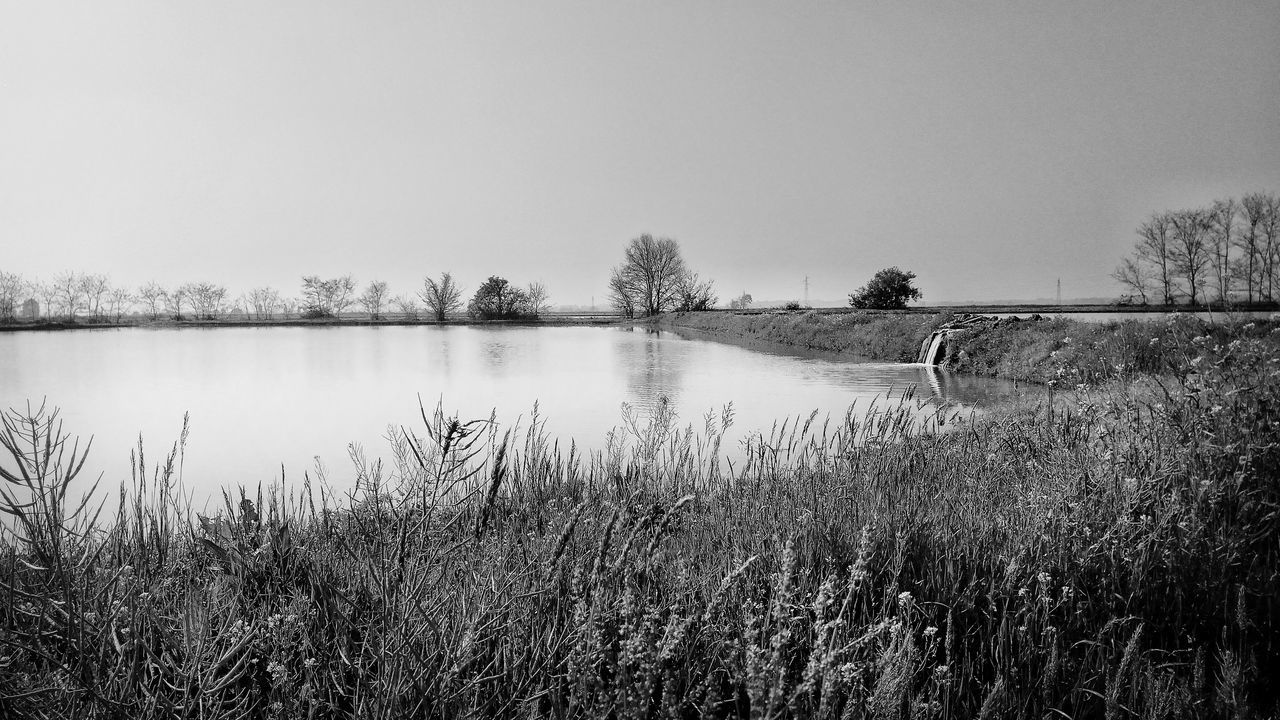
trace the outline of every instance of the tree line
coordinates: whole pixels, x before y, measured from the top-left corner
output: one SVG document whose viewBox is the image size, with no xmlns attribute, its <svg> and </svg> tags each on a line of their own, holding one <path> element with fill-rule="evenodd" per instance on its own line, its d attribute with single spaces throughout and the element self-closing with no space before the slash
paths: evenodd
<svg viewBox="0 0 1280 720">
<path fill-rule="evenodd" d="M 64 272 L 47 281 L 29 280 L 19 274 L 0 270 L 0 322 L 12 322 L 18 319 L 108 322 L 137 314 L 152 320 L 211 320 L 233 315 L 259 320 L 298 317 L 310 319 L 336 318 L 352 311 L 363 311 L 372 319 L 382 319 L 394 309 L 403 318 L 416 319 L 425 313 L 439 322 L 464 311 L 475 319 L 535 318 L 548 309 L 550 296 L 543 282 L 534 282 L 520 288 L 499 277 L 489 277 L 464 308 L 462 288 L 448 271 L 436 278 L 426 277 L 418 292 L 391 296 L 387 281 L 373 280 L 360 290 L 352 275 L 330 278 L 303 276 L 298 296 L 286 296 L 270 286 L 259 287 L 232 299 L 225 285 L 207 282 L 196 282 L 165 286 L 153 281 L 134 288 L 113 284 L 105 274 Z M 31 317 L 23 307 L 33 300 L 39 308 L 38 317 Z"/>
<path fill-rule="evenodd" d="M 1192 305 L 1212 299 L 1225 304 L 1242 300 L 1246 302 L 1274 302 L 1280 282 L 1280 197 L 1263 191 L 1241 197 L 1219 200 L 1206 207 L 1155 213 L 1139 226 L 1133 254 L 1122 261 L 1111 275 L 1131 294 L 1132 299 L 1145 304 L 1153 300 L 1171 306 L 1181 299 Z"/>
</svg>

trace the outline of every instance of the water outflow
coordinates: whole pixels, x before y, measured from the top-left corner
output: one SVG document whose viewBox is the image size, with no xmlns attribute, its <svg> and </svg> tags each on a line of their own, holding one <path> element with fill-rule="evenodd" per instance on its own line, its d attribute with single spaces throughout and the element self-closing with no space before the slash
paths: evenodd
<svg viewBox="0 0 1280 720">
<path fill-rule="evenodd" d="M 945 351 L 945 347 L 946 331 L 942 330 L 934 331 L 922 344 L 921 351 L 917 362 L 922 364 L 931 365 L 937 365 Z"/>
</svg>

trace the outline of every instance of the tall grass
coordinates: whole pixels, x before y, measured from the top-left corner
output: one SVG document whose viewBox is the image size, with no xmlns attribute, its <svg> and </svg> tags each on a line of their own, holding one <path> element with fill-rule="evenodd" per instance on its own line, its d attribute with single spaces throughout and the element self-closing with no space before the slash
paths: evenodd
<svg viewBox="0 0 1280 720">
<path fill-rule="evenodd" d="M 1054 402 L 977 418 L 946 434 L 919 432 L 906 405 L 828 422 L 798 417 L 748 442 L 741 467 L 722 469 L 720 440 L 733 414 L 708 415 L 701 429 L 679 428 L 670 412 L 627 417 L 603 452 L 585 456 L 548 438 L 536 412 L 521 432 L 424 412 L 422 425 L 394 438 L 385 465 L 353 450 L 356 490 L 336 499 L 308 477 L 293 495 L 278 487 L 228 495 L 218 518 L 190 517 L 180 498 L 174 454 L 151 472 L 140 462 L 116 516 L 91 522 L 90 508 L 64 501 L 73 457 L 46 451 L 69 442 L 46 411 L 11 412 L 5 417 L 7 509 L 15 518 L 0 555 L 0 715 L 103 717 L 816 717 L 849 718 L 1036 717 L 1266 717 L 1280 710 L 1277 559 L 1280 511 L 1280 371 L 1275 334 L 1259 337 L 1255 327 L 1221 338 L 1200 331 L 1165 349 L 1166 375 L 1089 384 Z"/>
</svg>

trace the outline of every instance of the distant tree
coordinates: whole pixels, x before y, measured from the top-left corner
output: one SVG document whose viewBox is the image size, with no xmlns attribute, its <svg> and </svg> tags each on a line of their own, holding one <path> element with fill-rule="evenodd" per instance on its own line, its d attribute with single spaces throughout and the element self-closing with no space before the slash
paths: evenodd
<svg viewBox="0 0 1280 720">
<path fill-rule="evenodd" d="M 42 304 L 44 317 L 47 319 L 55 315 L 55 308 L 59 294 L 59 290 L 55 282 L 51 281 L 43 282 L 32 282 L 32 289 L 39 298 Z"/>
<path fill-rule="evenodd" d="M 418 295 L 437 321 L 443 322 L 448 314 L 458 312 L 462 307 L 462 289 L 455 281 L 449 272 L 444 272 L 439 281 L 425 277 L 423 290 Z"/>
<path fill-rule="evenodd" d="M 1230 251 L 1234 244 L 1234 225 L 1237 215 L 1238 205 L 1233 198 L 1215 201 L 1206 214 L 1207 228 L 1207 240 L 1211 273 L 1211 277 L 1214 282 L 1219 302 L 1229 303 L 1233 286 L 1234 270 L 1230 255 Z"/>
<path fill-rule="evenodd" d="M 1208 244 L 1209 224 L 1207 211 L 1197 209 L 1176 212 L 1172 214 L 1173 239 L 1172 248 L 1172 259 L 1174 268 L 1186 283 L 1189 295 L 1188 302 L 1192 305 L 1196 305 L 1204 280 L 1204 276 L 1208 269 L 1210 258 Z"/>
<path fill-rule="evenodd" d="M 1237 245 L 1243 255 L 1236 260 L 1237 275 L 1244 280 L 1247 302 L 1253 302 L 1266 282 L 1261 276 L 1264 266 L 1265 229 L 1272 199 L 1265 193 L 1258 192 L 1245 195 L 1240 202 L 1241 229 L 1236 238 Z"/>
<path fill-rule="evenodd" d="M 74 321 L 77 313 L 81 306 L 83 299 L 83 283 L 80 275 L 69 271 L 61 273 L 54 278 L 53 285 L 57 298 L 60 302 L 63 313 L 68 321 Z"/>
<path fill-rule="evenodd" d="M 704 311 L 714 308 L 718 300 L 714 293 L 712 280 L 702 281 L 698 274 L 687 270 L 677 281 L 675 292 L 676 297 L 674 309 L 680 311 Z"/>
<path fill-rule="evenodd" d="M 151 320 L 157 320 L 164 305 L 165 295 L 165 289 L 157 283 L 153 281 L 145 284 L 139 288 L 136 294 L 138 301 L 142 303 Z"/>
<path fill-rule="evenodd" d="M 677 242 L 669 238 L 655 238 L 646 234 L 631 240 L 625 250 L 623 264 L 613 272 L 620 282 L 611 282 L 611 296 L 616 307 L 630 306 L 633 314 L 638 311 L 646 315 L 654 315 L 674 307 L 678 302 L 679 287 L 686 278 L 687 270 Z M 616 292 L 626 296 L 626 300 L 612 297 Z"/>
<path fill-rule="evenodd" d="M 22 296 L 27 284 L 19 274 L 0 271 L 0 320 L 8 322 L 15 320 L 17 315 L 17 311 L 23 300 Z"/>
<path fill-rule="evenodd" d="M 546 309 L 549 298 L 549 294 L 542 282 L 535 282 L 528 285 L 526 292 L 528 303 L 529 311 L 532 315 L 536 316 L 540 315 L 542 311 Z"/>
<path fill-rule="evenodd" d="M 280 294 L 275 289 L 264 286 L 251 290 L 248 297 L 248 304 L 257 319 L 271 319 L 281 304 Z"/>
<path fill-rule="evenodd" d="M 419 308 L 413 296 L 401 295 L 392 299 L 391 303 L 400 313 L 405 319 L 417 319 L 419 315 Z"/>
<path fill-rule="evenodd" d="M 744 292 L 742 295 L 734 299 L 730 300 L 729 307 L 732 309 L 749 309 L 753 302 L 753 297 L 748 293 Z"/>
<path fill-rule="evenodd" d="M 625 317 L 630 318 L 635 316 L 639 291 L 632 286 L 631 280 L 622 268 L 616 267 L 611 271 L 608 298 L 611 306 Z"/>
<path fill-rule="evenodd" d="M 222 313 L 227 293 L 227 289 L 223 286 L 206 282 L 192 283 L 185 286 L 185 293 L 197 319 L 214 319 Z"/>
<path fill-rule="evenodd" d="M 84 298 L 86 311 L 89 317 L 96 320 L 101 319 L 103 315 L 102 308 L 103 301 L 107 296 L 110 290 L 110 284 L 108 279 L 105 275 L 97 274 L 84 274 L 80 276 L 81 293 Z"/>
<path fill-rule="evenodd" d="M 301 304 L 303 317 L 337 317 L 354 302 L 355 282 L 351 275 L 324 280 L 316 276 L 303 276 L 303 283 Z"/>
<path fill-rule="evenodd" d="M 187 294 L 189 285 L 184 284 L 176 287 L 171 290 L 166 291 L 163 299 L 165 310 L 169 317 L 175 320 L 183 320 L 182 313 L 184 305 L 188 302 Z"/>
<path fill-rule="evenodd" d="M 1272 302 L 1275 298 L 1275 289 L 1280 279 L 1277 275 L 1277 270 L 1280 270 L 1280 195 L 1269 195 L 1267 199 L 1267 210 L 1261 227 L 1262 233 L 1262 250 L 1264 290 L 1266 300 Z"/>
<path fill-rule="evenodd" d="M 133 304 L 133 297 L 125 288 L 113 288 L 109 295 L 109 301 L 112 313 L 117 323 L 121 322 L 124 313 Z"/>
<path fill-rule="evenodd" d="M 1145 265 L 1135 258 L 1125 258 L 1112 274 L 1113 278 L 1126 288 L 1139 297 L 1142 304 L 1148 304 L 1148 280 Z"/>
<path fill-rule="evenodd" d="M 388 285 L 385 281 L 371 281 L 359 299 L 359 303 L 372 319 L 380 319 L 382 308 L 386 303 Z"/>
<path fill-rule="evenodd" d="M 473 318 L 485 320 L 517 318 L 528 313 L 528 297 L 524 291 L 511 285 L 506 279 L 492 275 L 476 292 L 468 306 L 468 312 Z"/>
<path fill-rule="evenodd" d="M 1172 213 L 1155 213 L 1140 225 L 1138 232 L 1137 254 L 1138 262 L 1146 262 L 1153 270 L 1153 277 L 1161 294 L 1163 304 L 1170 305 L 1175 302 L 1176 282 L 1176 273 L 1173 261 L 1173 251 L 1172 242 L 1173 228 Z"/>
<path fill-rule="evenodd" d="M 282 315 L 287 318 L 298 313 L 299 301 L 297 298 L 289 297 L 281 297 L 279 301 Z"/>
<path fill-rule="evenodd" d="M 879 270 L 868 283 L 849 296 L 850 305 L 856 308 L 869 309 L 898 309 L 905 308 L 908 302 L 921 299 L 922 294 L 911 282 L 917 277 L 913 272 L 900 270 L 897 266 Z"/>
</svg>

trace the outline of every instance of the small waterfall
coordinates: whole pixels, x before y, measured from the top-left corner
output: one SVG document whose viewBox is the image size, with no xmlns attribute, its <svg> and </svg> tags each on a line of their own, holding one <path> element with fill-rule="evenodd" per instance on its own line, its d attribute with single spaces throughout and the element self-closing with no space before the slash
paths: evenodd
<svg viewBox="0 0 1280 720">
<path fill-rule="evenodd" d="M 946 331 L 936 331 L 930 336 L 928 349 L 924 353 L 920 361 L 922 364 L 933 365 L 937 364 L 945 349 Z"/>
<path fill-rule="evenodd" d="M 931 335 L 925 337 L 920 348 L 917 361 L 918 364 L 925 364 L 928 354 L 928 350 L 931 344 L 934 335 L 932 332 Z"/>
</svg>

